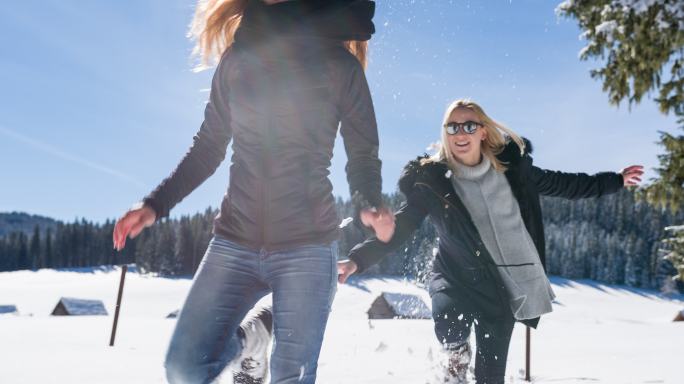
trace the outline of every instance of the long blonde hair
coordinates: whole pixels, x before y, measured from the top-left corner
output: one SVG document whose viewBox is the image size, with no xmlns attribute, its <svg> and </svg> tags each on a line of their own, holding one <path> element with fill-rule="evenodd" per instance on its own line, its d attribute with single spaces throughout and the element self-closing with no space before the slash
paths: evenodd
<svg viewBox="0 0 684 384">
<path fill-rule="evenodd" d="M 225 51 L 231 47 L 234 42 L 234 36 L 240 24 L 244 11 L 250 0 L 198 0 L 194 17 L 188 32 L 188 38 L 195 41 L 195 46 L 192 53 L 194 57 L 199 57 L 199 62 L 194 70 L 199 71 L 216 64 Z M 368 59 L 368 41 L 346 41 L 342 44 L 349 52 L 357 58 L 364 68 L 366 68 Z"/>
<path fill-rule="evenodd" d="M 482 154 L 488 158 L 495 169 L 500 172 L 505 172 L 506 166 L 495 156 L 501 153 L 509 140 L 514 141 L 520 149 L 521 156 L 524 153 L 525 145 L 521 137 L 513 131 L 502 124 L 489 117 L 478 104 L 468 99 L 459 99 L 452 102 L 447 108 L 445 112 L 441 129 L 441 140 L 438 152 L 428 158 L 422 160 L 422 164 L 433 162 L 445 162 L 452 170 L 457 170 L 458 164 L 455 160 L 451 152 L 448 142 L 448 135 L 444 127 L 448 122 L 450 116 L 453 111 L 459 108 L 465 108 L 475 113 L 479 119 L 487 133 L 486 137 L 482 144 L 481 149 Z"/>
</svg>

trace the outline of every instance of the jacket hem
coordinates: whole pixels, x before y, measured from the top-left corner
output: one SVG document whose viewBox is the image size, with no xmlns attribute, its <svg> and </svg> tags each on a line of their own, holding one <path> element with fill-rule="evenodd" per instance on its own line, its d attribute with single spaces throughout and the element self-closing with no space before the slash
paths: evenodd
<svg viewBox="0 0 684 384">
<path fill-rule="evenodd" d="M 250 249 L 257 250 L 263 250 L 271 252 L 276 251 L 284 251 L 307 245 L 316 244 L 328 244 L 339 239 L 340 235 L 337 229 L 322 233 L 318 233 L 308 237 L 292 241 L 278 242 L 271 243 L 258 241 L 248 240 L 235 235 L 235 234 L 218 226 L 214 226 L 212 232 L 213 235 L 222 237 L 228 240 Z"/>
</svg>

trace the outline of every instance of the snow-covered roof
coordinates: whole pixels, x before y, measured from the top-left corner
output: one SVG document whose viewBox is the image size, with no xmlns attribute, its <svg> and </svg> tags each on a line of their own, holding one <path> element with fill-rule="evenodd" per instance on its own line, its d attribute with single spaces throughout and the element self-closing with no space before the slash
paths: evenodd
<svg viewBox="0 0 684 384">
<path fill-rule="evenodd" d="M 108 314 L 101 300 L 91 300 L 71 298 L 61 298 L 55 309 L 55 312 L 61 304 L 68 315 L 106 315 Z"/>
<path fill-rule="evenodd" d="M 427 319 L 431 318 L 431 311 L 425 303 L 419 296 L 410 294 L 400 293 L 383 292 L 381 295 L 396 315 L 400 317 L 414 318 Z"/>
<path fill-rule="evenodd" d="M 8 314 L 17 313 L 18 311 L 16 306 L 14 305 L 0 305 L 0 314 Z"/>
</svg>

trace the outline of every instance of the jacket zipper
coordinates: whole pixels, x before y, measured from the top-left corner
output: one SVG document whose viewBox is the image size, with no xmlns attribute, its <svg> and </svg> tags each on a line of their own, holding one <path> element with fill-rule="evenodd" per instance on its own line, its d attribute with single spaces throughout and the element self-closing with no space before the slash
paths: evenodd
<svg viewBox="0 0 684 384">
<path fill-rule="evenodd" d="M 413 185 L 422 185 L 428 188 L 433 194 L 452 208 L 457 209 L 454 205 L 442 196 L 437 193 L 429 184 L 422 182 L 417 182 Z M 528 266 L 532 266 L 536 263 L 507 264 L 498 264 L 491 260 L 486 260 L 486 262 L 498 267 L 513 267 Z M 470 216 L 468 216 L 469 221 L 471 225 L 475 228 L 477 233 L 478 233 L 478 237 L 480 245 L 484 245 L 484 244 L 475 225 Z M 477 254 L 479 257 L 479 250 L 477 250 Z"/>
</svg>

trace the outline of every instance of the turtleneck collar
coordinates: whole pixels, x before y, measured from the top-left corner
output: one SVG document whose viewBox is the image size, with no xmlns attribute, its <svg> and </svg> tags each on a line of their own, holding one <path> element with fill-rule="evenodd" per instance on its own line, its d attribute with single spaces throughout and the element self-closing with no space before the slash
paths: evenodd
<svg viewBox="0 0 684 384">
<path fill-rule="evenodd" d="M 251 0 L 244 12 L 240 26 L 236 32 L 235 39 L 235 44 L 247 46 L 278 39 L 279 40 L 316 39 L 336 44 L 348 40 L 367 41 L 376 30 L 372 21 L 375 9 L 375 2 L 366 0 L 301 0 L 287 1 L 269 5 L 260 0 Z"/>
<path fill-rule="evenodd" d="M 473 166 L 469 166 L 459 163 L 458 162 L 455 168 L 455 172 L 453 172 L 453 177 L 460 179 L 471 180 L 476 180 L 482 178 L 487 172 L 491 167 L 491 162 L 487 156 L 482 156 L 482 159 L 479 164 Z"/>
</svg>

